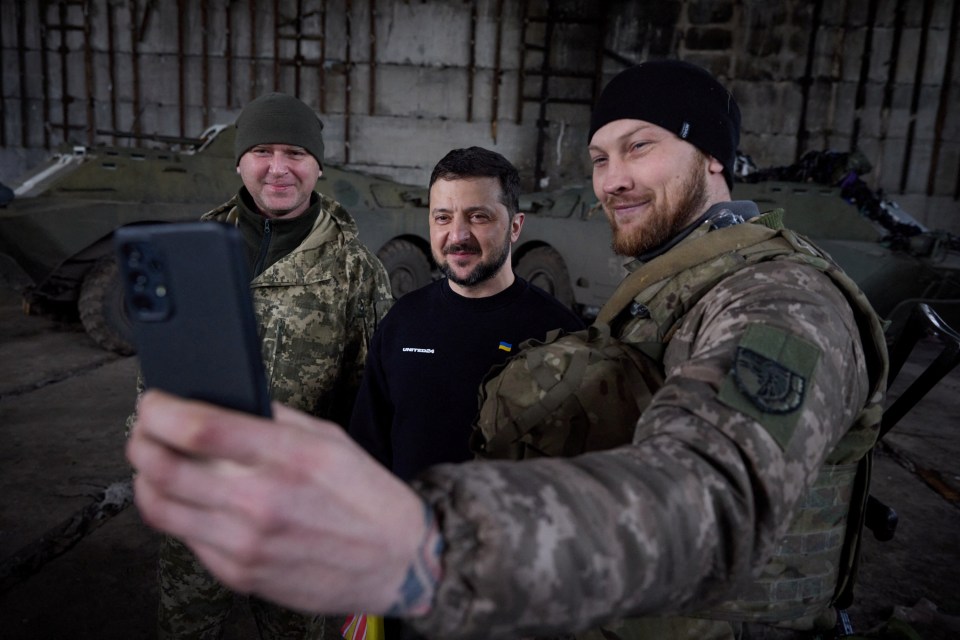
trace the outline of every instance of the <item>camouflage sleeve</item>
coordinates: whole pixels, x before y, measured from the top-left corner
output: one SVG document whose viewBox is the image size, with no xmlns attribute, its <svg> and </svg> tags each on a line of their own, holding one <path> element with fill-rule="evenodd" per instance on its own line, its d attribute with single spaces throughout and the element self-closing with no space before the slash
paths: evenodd
<svg viewBox="0 0 960 640">
<path fill-rule="evenodd" d="M 142 374 L 138 369 L 135 388 L 136 390 L 136 397 L 133 411 L 128 415 L 124 423 L 125 429 L 125 434 L 126 438 L 129 438 L 137 419 L 139 401 L 145 390 L 145 386 Z"/>
<path fill-rule="evenodd" d="M 741 270 L 706 294 L 684 319 L 664 355 L 666 382 L 639 420 L 632 445 L 572 458 L 439 466 L 430 470 L 413 485 L 436 508 L 445 541 L 443 574 L 430 614 L 412 621 L 428 637 L 489 638 L 577 631 L 621 617 L 692 612 L 724 599 L 731 589 L 761 567 L 791 520 L 799 495 L 814 481 L 815 471 L 852 421 L 867 397 L 866 367 L 852 313 L 841 293 L 819 271 L 780 261 Z M 728 390 L 737 354 L 751 339 L 752 327 L 767 329 L 807 359 L 799 397 L 789 397 L 767 412 L 736 407 Z M 761 401 L 758 389 L 747 389 L 747 395 Z"/>
<path fill-rule="evenodd" d="M 392 305 L 393 301 L 388 275 L 381 262 L 358 242 L 348 243 L 346 258 L 350 291 L 344 292 L 347 300 L 345 321 L 346 333 L 344 337 L 341 377 L 338 382 L 337 403 L 333 416 L 337 422 L 345 427 L 348 425 L 364 368 L 370 341 L 380 321 Z"/>
</svg>

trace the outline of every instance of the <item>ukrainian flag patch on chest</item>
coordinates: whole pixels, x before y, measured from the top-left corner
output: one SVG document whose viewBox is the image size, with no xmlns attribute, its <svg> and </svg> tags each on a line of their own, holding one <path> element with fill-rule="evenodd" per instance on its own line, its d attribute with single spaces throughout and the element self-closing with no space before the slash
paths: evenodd
<svg viewBox="0 0 960 640">
<path fill-rule="evenodd" d="M 512 351 L 512 344 L 504 341 L 500 341 L 498 349 L 503 351 L 510 352 Z"/>
</svg>

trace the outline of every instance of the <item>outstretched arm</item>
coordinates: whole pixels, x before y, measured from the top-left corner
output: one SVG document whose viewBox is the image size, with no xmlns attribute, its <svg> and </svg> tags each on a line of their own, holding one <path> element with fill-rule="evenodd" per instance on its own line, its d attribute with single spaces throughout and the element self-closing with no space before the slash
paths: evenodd
<svg viewBox="0 0 960 640">
<path fill-rule="evenodd" d="M 135 484 L 136 501 L 146 523 L 182 539 L 217 577 L 237 591 L 252 593 L 299 610 L 327 613 L 361 611 L 409 616 L 427 612 L 439 574 L 440 537 L 431 513 L 417 495 L 355 445 L 340 427 L 275 404 L 275 420 L 269 421 L 150 390 L 141 399 L 139 416 L 126 453 L 138 472 Z"/>
<path fill-rule="evenodd" d="M 492 638 L 574 631 L 618 617 L 691 612 L 721 600 L 765 561 L 792 519 L 800 498 L 865 401 L 867 376 L 853 317 L 840 293 L 820 276 L 805 270 L 784 283 L 791 270 L 776 265 L 748 272 L 706 298 L 673 339 L 665 359 L 668 381 L 639 421 L 632 445 L 566 459 L 440 465 L 415 481 L 420 497 L 365 454 L 339 427 L 275 405 L 276 419 L 272 422 L 152 392 L 145 395 L 127 455 L 138 470 L 136 498 L 147 522 L 184 540 L 222 581 L 237 590 L 255 593 L 289 607 L 318 612 L 364 611 L 416 618 L 413 626 L 429 637 Z M 791 426 L 777 433 L 751 415 L 725 403 L 722 388 L 748 325 L 783 328 L 813 346 L 821 355 Z M 447 549 L 424 510 L 423 498 L 434 507 Z"/>
</svg>

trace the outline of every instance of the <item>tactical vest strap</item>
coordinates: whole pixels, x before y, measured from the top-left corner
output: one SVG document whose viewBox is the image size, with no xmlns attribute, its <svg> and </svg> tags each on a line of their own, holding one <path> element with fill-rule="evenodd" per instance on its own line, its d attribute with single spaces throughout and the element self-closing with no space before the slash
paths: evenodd
<svg viewBox="0 0 960 640">
<path fill-rule="evenodd" d="M 842 553 L 840 557 L 836 588 L 832 604 L 839 609 L 845 609 L 851 606 L 853 601 L 853 590 L 858 576 L 864 524 L 866 517 L 866 507 L 869 496 L 869 487 L 872 471 L 873 451 L 871 450 L 859 462 L 853 490 L 848 518 L 846 536 Z"/>
<path fill-rule="evenodd" d="M 847 298 L 856 318 L 870 378 L 870 390 L 867 402 L 851 427 L 825 461 L 816 484 L 809 489 L 799 515 L 759 579 L 733 600 L 704 615 L 729 620 L 793 625 L 798 628 L 814 624 L 820 615 L 831 607 L 847 605 L 856 578 L 863 518 L 870 473 L 870 450 L 875 443 L 881 415 L 887 368 L 882 325 L 866 298 L 854 282 L 825 255 L 800 235 L 788 230 L 777 230 L 766 239 L 759 233 L 757 241 L 732 250 L 750 264 L 771 259 L 795 260 L 809 265 L 829 276 Z M 658 312 L 657 300 L 673 299 L 670 292 L 653 287 L 653 280 L 645 280 L 646 289 L 636 288 L 633 298 L 645 304 L 659 336 L 665 336 L 670 326 L 723 276 L 723 266 L 718 266 L 714 273 L 692 289 L 685 303 L 673 314 Z M 848 496 L 844 504 L 847 508 L 838 522 L 839 537 L 830 539 L 836 543 L 820 549 L 816 546 L 823 541 L 821 523 L 803 516 L 803 512 L 816 513 L 817 509 L 809 503 L 812 497 L 824 499 L 822 484 L 844 469 L 843 480 L 827 493 L 836 497 L 839 488 Z M 804 557 L 802 566 L 813 573 L 795 578 L 790 574 L 776 571 L 801 561 L 794 557 L 791 543 L 805 545 L 815 550 Z M 744 224 L 712 232 L 688 244 L 728 231 L 755 228 L 758 224 Z M 715 257 L 706 257 L 687 268 L 695 270 L 715 261 Z M 833 513 L 835 506 L 823 505 L 821 515 Z M 796 598 L 792 603 L 787 593 L 793 593 Z M 642 297 L 652 291 L 651 301 Z M 648 340 L 655 332 L 647 332 Z M 777 229 L 776 220 L 770 228 Z"/>
<path fill-rule="evenodd" d="M 733 600 L 704 615 L 731 621 L 759 622 L 811 629 L 834 607 L 848 607 L 857 575 L 865 505 L 868 494 L 871 464 L 870 450 L 875 443 L 883 407 L 883 391 L 886 387 L 887 363 L 882 325 L 865 296 L 855 283 L 818 249 L 802 236 L 780 226 L 780 212 L 776 211 L 741 225 L 711 232 L 688 243 L 691 247 L 706 239 L 718 239 L 720 234 L 753 233 L 754 240 L 738 246 L 733 238 L 725 239 L 724 244 L 750 264 L 770 259 L 787 259 L 805 263 L 827 275 L 843 293 L 854 311 L 870 376 L 869 398 L 851 428 L 830 454 L 821 469 L 821 476 L 805 497 L 801 512 L 757 582 L 750 585 Z M 633 299 L 644 303 L 657 330 L 645 332 L 647 341 L 657 336 L 665 340 L 673 324 L 722 276 L 723 267 L 719 266 L 714 274 L 692 290 L 684 305 L 672 314 L 664 314 L 654 300 L 672 299 L 670 294 L 654 286 L 655 278 L 645 277 L 640 286 L 622 284 L 623 297 L 633 294 L 619 309 L 610 308 L 607 316 L 614 319 Z M 796 563 L 790 544 L 806 544 L 815 550 L 824 537 L 820 522 L 801 515 L 817 512 L 810 504 L 811 498 L 823 498 L 823 485 L 831 479 L 843 481 L 827 492 L 835 497 L 840 489 L 848 496 L 847 507 L 829 547 L 813 551 L 801 562 L 810 575 L 796 576 L 784 572 L 778 579 L 777 570 Z M 697 269 L 718 257 L 704 252 L 686 269 Z M 752 231 L 761 225 L 769 226 L 772 231 L 769 235 Z M 822 514 L 834 513 L 834 507 L 825 506 Z M 647 291 L 653 296 L 651 300 L 641 299 Z M 791 602 L 787 593 L 793 593 L 796 599 Z M 835 477 L 843 469 L 843 478 Z"/>
<path fill-rule="evenodd" d="M 837 561 L 845 541 L 847 518 L 859 465 L 855 463 L 843 465 L 823 465 L 814 483 L 802 498 L 791 529 L 780 541 L 771 561 L 764 566 L 759 576 L 751 583 L 738 592 L 735 600 L 698 613 L 697 617 L 726 620 L 771 623 L 785 623 L 794 628 L 806 626 L 800 620 L 815 618 L 832 603 L 839 575 L 843 572 Z"/>
<path fill-rule="evenodd" d="M 638 293 L 652 284 L 722 255 L 765 241 L 777 235 L 779 231 L 766 225 L 764 221 L 765 216 L 761 216 L 755 224 L 740 224 L 713 231 L 701 237 L 681 244 L 664 255 L 647 262 L 624 279 L 600 311 L 596 319 L 597 323 L 610 324 L 631 302 Z"/>
</svg>

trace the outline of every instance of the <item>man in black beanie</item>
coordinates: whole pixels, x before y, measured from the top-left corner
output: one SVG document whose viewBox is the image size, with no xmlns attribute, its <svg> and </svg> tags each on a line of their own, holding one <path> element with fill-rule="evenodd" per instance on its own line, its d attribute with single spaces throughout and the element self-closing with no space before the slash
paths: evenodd
<svg viewBox="0 0 960 640">
<path fill-rule="evenodd" d="M 731 203 L 714 211 L 707 211 L 707 203 L 728 202 L 740 129 L 740 111 L 732 95 L 705 70 L 680 60 L 650 61 L 621 72 L 604 89 L 592 114 L 589 133 L 591 161 L 594 167 L 594 190 L 605 207 L 614 235 L 614 251 L 621 255 L 649 258 L 644 252 L 661 248 L 669 240 L 674 244 L 682 238 L 681 231 L 693 231 L 695 219 L 722 218 L 721 224 L 753 217 L 759 212 L 753 203 Z M 649 213 L 634 215 L 637 211 L 622 196 L 635 190 L 620 184 L 606 183 L 612 178 L 615 183 L 621 175 L 630 178 L 630 166 L 655 165 L 667 174 L 677 162 L 682 162 L 682 179 L 675 194 L 655 194 L 655 189 L 639 196 Z M 611 141 L 631 141 L 636 147 L 624 160 L 637 162 L 611 168 L 604 146 Z M 709 163 L 706 172 L 694 171 L 693 164 Z M 651 150 L 658 154 L 656 162 L 647 162 Z M 661 176 L 642 177 L 637 180 L 662 180 Z M 653 184 L 657 187 L 669 188 L 669 184 Z"/>
<path fill-rule="evenodd" d="M 616 250 L 632 259 L 631 270 L 588 331 L 519 350 L 489 388 L 496 390 L 500 431 L 477 444 L 484 456 L 512 459 L 431 466 L 408 485 L 399 482 L 340 435 L 339 427 L 290 412 L 271 422 L 154 394 L 146 398 L 128 455 L 138 470 L 138 504 L 149 519 L 204 551 L 218 574 L 270 598 L 314 611 L 356 610 L 404 617 L 424 637 L 473 639 L 535 637 L 711 639 L 829 636 L 849 593 L 873 446 L 882 410 L 887 365 L 882 326 L 863 294 L 824 253 L 782 226 L 782 211 L 760 214 L 755 203 L 730 201 L 730 175 L 739 132 L 739 111 L 730 93 L 703 69 L 681 61 L 651 61 L 619 73 L 602 93 L 592 119 L 589 144 L 594 190 L 610 223 Z M 299 509 L 273 510 L 267 522 L 230 505 L 245 496 L 235 466 L 266 496 L 294 490 L 313 518 L 304 526 Z M 280 430 L 293 457 L 260 456 L 257 444 Z M 239 535 L 275 552 L 254 558 L 231 542 Z M 167 479 L 171 471 L 204 480 L 188 486 Z M 230 521 L 232 531 L 211 531 L 206 522 Z M 320 478 L 306 472 L 320 461 L 331 471 Z M 210 462 L 231 461 L 230 473 Z"/>
<path fill-rule="evenodd" d="M 323 162 L 322 123 L 313 110 L 294 96 L 271 92 L 246 104 L 236 121 L 235 160 L 243 185 L 232 199 L 201 218 L 235 225 L 240 229 L 247 249 L 255 309 L 272 399 L 316 416 L 346 424 L 362 373 L 370 338 L 393 301 L 388 276 L 380 261 L 359 241 L 354 220 L 340 204 L 315 190 Z M 160 638 L 218 638 L 236 596 L 206 571 L 183 544 L 171 537 L 162 539 L 159 563 L 160 599 L 158 632 Z M 320 638 L 324 619 L 285 609 L 253 597 L 249 601 L 262 639 Z M 338 622 L 331 619 L 325 633 L 339 636 Z"/>
</svg>

